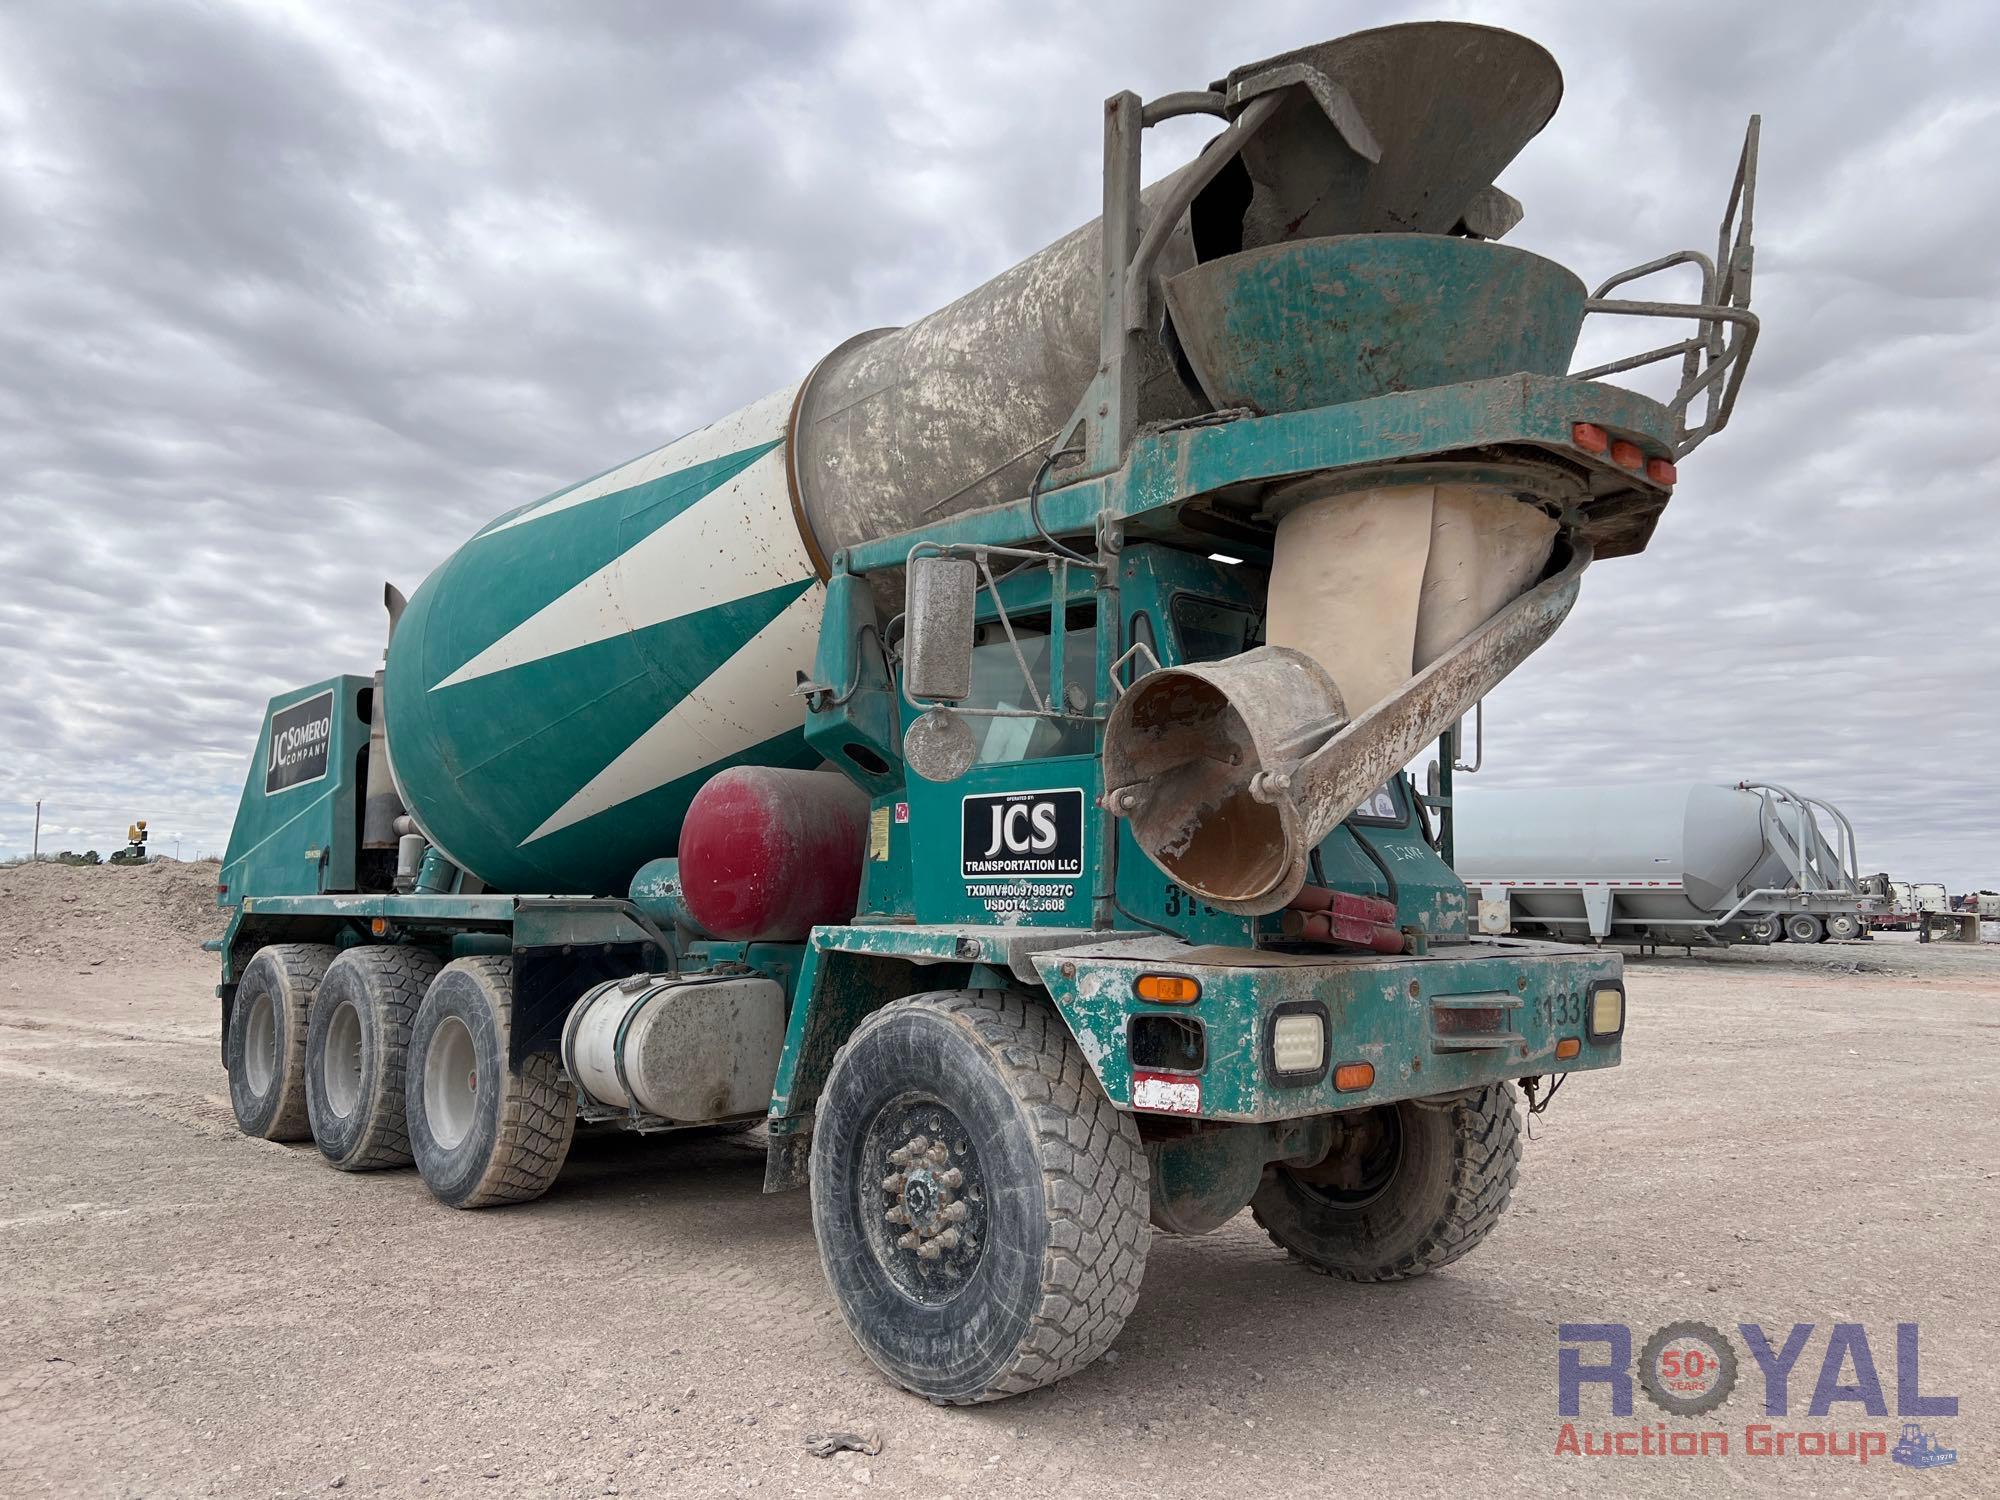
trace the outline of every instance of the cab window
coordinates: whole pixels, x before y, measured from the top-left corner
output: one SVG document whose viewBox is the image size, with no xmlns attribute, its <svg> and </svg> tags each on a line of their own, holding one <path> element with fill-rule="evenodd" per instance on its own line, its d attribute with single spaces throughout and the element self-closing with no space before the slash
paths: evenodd
<svg viewBox="0 0 2000 1500">
<path fill-rule="evenodd" d="M 993 763 L 1091 753 L 1095 747 L 1091 721 L 1022 717 L 968 718 L 979 746 L 978 763 Z M 1031 709 L 1035 706 L 1007 633 L 996 621 L 980 623 L 972 656 L 971 691 L 963 706 L 974 709 Z M 1078 612 L 1073 610 L 1062 640 L 1064 677 L 1073 710 L 1080 694 L 1086 711 L 1094 692 L 1096 661 L 1095 625 L 1078 622 Z M 1030 621 L 1013 620 L 1014 637 L 1038 692 L 1047 700 L 1052 646 L 1048 618 Z"/>
<path fill-rule="evenodd" d="M 1171 615 L 1182 662 L 1216 661 L 1239 654 L 1263 643 L 1263 623 L 1259 614 L 1244 607 L 1182 593 L 1175 597 L 1171 607 Z"/>
</svg>

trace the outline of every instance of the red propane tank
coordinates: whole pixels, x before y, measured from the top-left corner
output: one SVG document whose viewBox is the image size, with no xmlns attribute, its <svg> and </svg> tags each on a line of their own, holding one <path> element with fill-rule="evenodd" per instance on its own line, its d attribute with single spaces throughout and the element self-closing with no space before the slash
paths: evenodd
<svg viewBox="0 0 2000 1500">
<path fill-rule="evenodd" d="M 802 941 L 814 925 L 849 922 L 855 916 L 869 813 L 867 796 L 838 773 L 739 766 L 719 773 L 704 784 L 688 807 L 678 846 L 684 904 L 704 930 L 730 941 Z"/>
</svg>

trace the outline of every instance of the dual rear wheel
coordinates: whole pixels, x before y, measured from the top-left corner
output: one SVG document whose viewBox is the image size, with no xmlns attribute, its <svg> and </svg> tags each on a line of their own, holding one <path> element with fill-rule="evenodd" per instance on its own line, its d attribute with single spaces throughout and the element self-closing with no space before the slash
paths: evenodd
<svg viewBox="0 0 2000 1500">
<path fill-rule="evenodd" d="M 403 946 L 363 946 L 340 951 L 328 945 L 281 944 L 264 948 L 246 965 L 231 1012 L 226 1047 L 232 1102 L 239 1124 L 248 1134 L 279 1141 L 313 1139 L 330 1165 L 350 1172 L 416 1165 L 435 1198 L 453 1207 L 477 1208 L 537 1198 L 553 1183 L 569 1150 L 575 1124 L 575 1096 L 555 1056 L 531 1053 L 518 1069 L 509 1066 L 511 966 L 506 958 L 479 956 L 444 964 L 425 950 Z"/>
</svg>

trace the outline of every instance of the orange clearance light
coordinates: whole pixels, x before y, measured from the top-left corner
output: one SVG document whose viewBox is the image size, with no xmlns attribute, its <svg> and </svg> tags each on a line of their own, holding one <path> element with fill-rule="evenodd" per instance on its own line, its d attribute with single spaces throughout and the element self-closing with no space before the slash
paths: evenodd
<svg viewBox="0 0 2000 1500">
<path fill-rule="evenodd" d="M 1334 1074 L 1334 1085 L 1337 1091 L 1346 1092 L 1362 1091 L 1372 1086 L 1375 1078 L 1375 1070 L 1372 1064 L 1367 1062 L 1352 1062 L 1336 1067 Z"/>
<path fill-rule="evenodd" d="M 1149 974 L 1140 976 L 1136 981 L 1135 990 L 1140 999 L 1155 1003 L 1172 1004 L 1192 1003 L 1199 1000 L 1201 992 L 1199 982 L 1186 976 Z"/>
<path fill-rule="evenodd" d="M 1663 458 L 1653 458 L 1646 462 L 1646 474 L 1654 482 L 1664 487 L 1672 487 L 1677 481 L 1677 467 L 1670 461 Z"/>
<path fill-rule="evenodd" d="M 1576 1058 L 1580 1053 L 1582 1044 L 1580 1039 L 1573 1037 L 1559 1039 L 1555 1048 L 1555 1055 L 1558 1060 L 1570 1060 Z"/>
<path fill-rule="evenodd" d="M 389 928 L 388 920 L 379 916 L 372 919 L 370 923 L 370 932 L 377 937 L 386 936 Z"/>
<path fill-rule="evenodd" d="M 1609 434 L 1601 427 L 1588 423 L 1574 423 L 1572 429 L 1572 442 L 1579 448 L 1592 453 L 1604 454 L 1610 446 Z"/>
<path fill-rule="evenodd" d="M 1642 451 L 1636 444 L 1625 440 L 1618 440 L 1611 445 L 1610 454 L 1612 461 L 1622 467 L 1636 469 L 1642 466 L 1644 459 Z"/>
</svg>

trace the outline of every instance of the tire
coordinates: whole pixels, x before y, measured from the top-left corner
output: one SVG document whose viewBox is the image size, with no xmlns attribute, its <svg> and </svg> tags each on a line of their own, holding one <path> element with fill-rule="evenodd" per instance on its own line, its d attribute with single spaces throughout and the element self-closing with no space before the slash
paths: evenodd
<svg viewBox="0 0 2000 1500">
<path fill-rule="evenodd" d="M 231 1008 L 225 1053 L 232 1108 L 242 1132 L 252 1137 L 283 1142 L 302 1141 L 310 1137 L 304 1065 L 311 1013 L 320 980 L 337 953 L 331 945 L 277 944 L 259 950 L 244 969 Z"/>
<path fill-rule="evenodd" d="M 408 1047 L 416 1012 L 442 961 L 425 949 L 401 946 L 375 946 L 347 949 L 325 970 L 306 1045 L 305 1074 L 312 1135 L 326 1161 L 343 1171 L 367 1171 L 411 1165 L 403 1098 Z"/>
<path fill-rule="evenodd" d="M 1794 943 L 1809 944 L 1823 941 L 1826 935 L 1826 927 L 1817 916 L 1810 913 L 1793 913 L 1785 918 L 1784 925 L 1787 938 Z"/>
<path fill-rule="evenodd" d="M 1251 1201 L 1254 1218 L 1275 1243 L 1314 1271 L 1356 1282 L 1391 1282 L 1420 1276 L 1454 1262 L 1480 1244 L 1498 1223 L 1514 1188 L 1521 1154 L 1520 1123 L 1512 1084 L 1499 1084 L 1446 1104 L 1404 1102 L 1372 1112 L 1364 1159 L 1353 1165 L 1361 1180 L 1336 1185 L 1324 1168 L 1301 1170 L 1279 1166 Z"/>
<path fill-rule="evenodd" d="M 1749 940 L 1758 945 L 1770 945 L 1780 940 L 1783 936 L 1783 928 L 1779 917 L 1774 913 L 1766 913 L 1751 920 L 1747 925 L 1746 930 Z"/>
<path fill-rule="evenodd" d="M 1090 1364 L 1111 1346 L 1136 1303 L 1149 1245 L 1148 1167 L 1135 1122 L 1110 1104 L 1063 1022 L 1045 1001 L 989 989 L 922 994 L 891 1004 L 862 1021 L 836 1056 L 817 1108 L 810 1172 L 813 1221 L 825 1274 L 851 1334 L 890 1380 L 941 1405 L 989 1401 L 1051 1384 Z"/>
<path fill-rule="evenodd" d="M 1861 935 L 1861 922 L 1858 916 L 1852 913 L 1841 912 L 1830 914 L 1825 920 L 1826 937 L 1830 940 L 1841 941 L 1852 941 Z"/>
<path fill-rule="evenodd" d="M 457 959 L 440 969 L 428 988 L 411 1031 L 405 1088 L 409 1148 L 424 1182 L 440 1203 L 471 1210 L 541 1197 L 558 1176 L 575 1132 L 576 1096 L 553 1053 L 531 1053 L 516 1073 L 508 1067 L 512 961 L 496 955 Z"/>
</svg>

